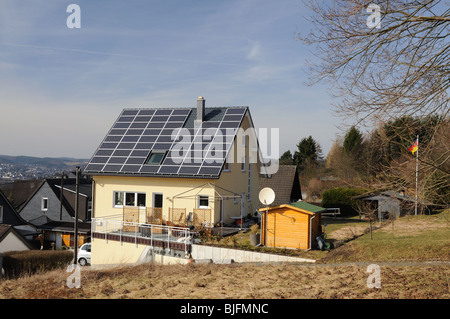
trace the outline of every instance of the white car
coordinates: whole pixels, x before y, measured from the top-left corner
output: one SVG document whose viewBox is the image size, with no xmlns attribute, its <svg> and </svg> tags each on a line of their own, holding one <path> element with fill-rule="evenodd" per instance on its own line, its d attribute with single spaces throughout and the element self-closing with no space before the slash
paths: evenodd
<svg viewBox="0 0 450 319">
<path fill-rule="evenodd" d="M 77 255 L 78 263 L 82 266 L 86 266 L 84 265 L 90 264 L 91 260 L 91 243 L 86 243 L 81 246 L 78 252 L 78 257 Z"/>
</svg>

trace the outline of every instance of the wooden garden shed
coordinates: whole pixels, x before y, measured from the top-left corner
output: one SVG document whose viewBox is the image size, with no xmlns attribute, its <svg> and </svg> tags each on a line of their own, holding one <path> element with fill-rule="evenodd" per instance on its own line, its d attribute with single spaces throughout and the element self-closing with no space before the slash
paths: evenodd
<svg viewBox="0 0 450 319">
<path fill-rule="evenodd" d="M 304 202 L 300 202 L 289 203 L 267 208 L 261 208 L 259 211 L 263 213 L 261 230 L 261 243 L 266 246 L 271 247 L 297 249 L 313 249 L 317 246 L 316 237 L 321 234 L 321 213 L 327 209 Z"/>
</svg>

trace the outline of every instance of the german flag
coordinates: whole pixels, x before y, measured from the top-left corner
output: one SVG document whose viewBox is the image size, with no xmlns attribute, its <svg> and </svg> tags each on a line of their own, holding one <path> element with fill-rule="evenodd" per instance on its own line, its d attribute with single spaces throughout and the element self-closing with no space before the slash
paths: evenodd
<svg viewBox="0 0 450 319">
<path fill-rule="evenodd" d="M 418 149 L 418 141 L 416 140 L 414 144 L 411 145 L 408 149 L 408 151 L 412 152 L 413 155 Z"/>
</svg>

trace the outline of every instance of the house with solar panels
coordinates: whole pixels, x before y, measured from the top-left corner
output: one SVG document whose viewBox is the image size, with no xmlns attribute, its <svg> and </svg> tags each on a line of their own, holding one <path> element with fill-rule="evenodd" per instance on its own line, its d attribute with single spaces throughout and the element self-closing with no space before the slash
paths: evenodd
<svg viewBox="0 0 450 319">
<path fill-rule="evenodd" d="M 179 258 L 189 255 L 193 233 L 211 232 L 228 224 L 238 222 L 248 214 L 253 214 L 258 208 L 259 179 L 261 168 L 258 146 L 255 135 L 247 134 L 255 128 L 248 107 L 206 107 L 204 98 L 197 99 L 197 106 L 192 108 L 124 109 L 103 140 L 85 168 L 84 173 L 93 177 L 92 231 L 92 256 L 91 261 L 93 265 L 135 263 L 144 260 Z"/>
</svg>

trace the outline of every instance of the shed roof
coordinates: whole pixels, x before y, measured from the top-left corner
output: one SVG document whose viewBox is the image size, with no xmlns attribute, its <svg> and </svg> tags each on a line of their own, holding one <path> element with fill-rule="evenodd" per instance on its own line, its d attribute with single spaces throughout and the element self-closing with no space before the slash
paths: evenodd
<svg viewBox="0 0 450 319">
<path fill-rule="evenodd" d="M 268 208 L 269 211 L 274 210 L 276 210 L 282 208 L 289 208 L 300 212 L 305 213 L 312 215 L 318 213 L 320 213 L 326 211 L 326 209 L 318 206 L 301 201 L 297 201 L 299 202 L 294 202 L 292 203 L 279 205 L 271 207 Z M 266 211 L 266 208 L 262 208 L 258 210 L 261 211 Z"/>
</svg>

